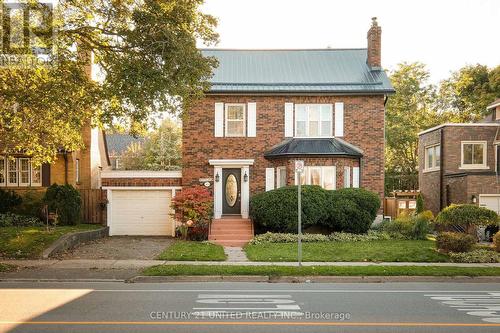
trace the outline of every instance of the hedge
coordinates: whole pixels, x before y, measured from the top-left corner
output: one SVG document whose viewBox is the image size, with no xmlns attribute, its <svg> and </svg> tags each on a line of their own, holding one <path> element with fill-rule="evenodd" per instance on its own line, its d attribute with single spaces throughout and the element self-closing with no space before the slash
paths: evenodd
<svg viewBox="0 0 500 333">
<path fill-rule="evenodd" d="M 436 221 L 438 224 L 450 226 L 454 225 L 467 227 L 471 225 L 481 225 L 485 226 L 494 224 L 498 224 L 498 217 L 497 213 L 486 208 L 470 204 L 456 205 L 452 204 L 441 211 L 437 216 Z"/>
<path fill-rule="evenodd" d="M 477 240 L 472 236 L 468 234 L 463 233 L 449 232 L 444 232 L 439 234 L 436 238 L 436 244 L 437 248 L 446 252 L 469 252 L 473 247 Z"/>
<path fill-rule="evenodd" d="M 62 185 L 52 184 L 47 190 L 44 197 L 44 201 L 48 206 L 50 213 L 57 213 L 58 217 L 57 223 L 61 225 L 75 225 L 81 222 L 81 199 L 80 194 L 72 185 Z"/>
</svg>

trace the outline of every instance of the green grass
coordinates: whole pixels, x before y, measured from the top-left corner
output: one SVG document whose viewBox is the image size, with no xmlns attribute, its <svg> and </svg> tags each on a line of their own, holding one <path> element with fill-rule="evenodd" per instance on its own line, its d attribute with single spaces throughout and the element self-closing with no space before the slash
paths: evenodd
<svg viewBox="0 0 500 333">
<path fill-rule="evenodd" d="M 82 224 L 74 226 L 63 226 L 57 227 L 48 232 L 45 229 L 45 227 L 0 227 L 0 257 L 18 259 L 27 259 L 38 258 L 42 254 L 43 250 L 64 234 L 71 232 L 96 229 L 102 227 L 99 225 Z"/>
<path fill-rule="evenodd" d="M 353 261 L 394 262 L 444 262 L 449 261 L 448 256 L 437 251 L 436 250 L 434 241 L 426 240 L 379 240 L 377 241 L 349 242 L 325 242 L 303 243 L 303 261 L 316 261 L 320 262 L 335 261 L 342 261 L 346 262 Z M 253 261 L 297 261 L 297 243 L 267 243 L 257 245 L 247 245 L 245 248 L 248 258 Z"/>
<path fill-rule="evenodd" d="M 159 265 L 147 269 L 143 271 L 143 275 L 154 276 L 171 276 L 194 275 L 201 276 L 212 275 L 223 276 L 234 275 L 252 275 L 275 276 L 500 276 L 500 267 L 470 267 L 428 266 L 305 266 L 301 267 L 285 266 L 239 266 L 207 265 Z"/>
<path fill-rule="evenodd" d="M 163 260 L 186 261 L 222 261 L 227 260 L 222 246 L 206 242 L 188 241 L 176 241 L 173 245 L 169 247 L 159 255 L 158 259 Z"/>
</svg>

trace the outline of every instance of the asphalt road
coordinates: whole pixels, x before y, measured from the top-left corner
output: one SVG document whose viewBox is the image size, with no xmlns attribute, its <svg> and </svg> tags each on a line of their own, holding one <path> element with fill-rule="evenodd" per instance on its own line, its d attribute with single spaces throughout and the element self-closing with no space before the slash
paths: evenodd
<svg viewBox="0 0 500 333">
<path fill-rule="evenodd" d="M 171 332 L 175 333 L 194 332 L 200 333 L 241 332 L 397 332 L 500 332 L 500 285 L 483 283 L 413 283 L 303 284 L 229 283 L 174 283 L 152 284 L 98 283 L 26 283 L 2 282 L 0 286 L 0 332 Z"/>
</svg>

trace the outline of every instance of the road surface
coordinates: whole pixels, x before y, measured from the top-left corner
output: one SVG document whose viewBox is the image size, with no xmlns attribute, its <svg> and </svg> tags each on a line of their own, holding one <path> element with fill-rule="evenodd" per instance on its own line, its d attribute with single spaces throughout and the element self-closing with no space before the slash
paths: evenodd
<svg viewBox="0 0 500 333">
<path fill-rule="evenodd" d="M 107 283 L 54 283 L 2 282 L 0 286 L 0 332 L 170 332 L 174 333 L 195 332 L 199 333 L 276 332 L 298 333 L 307 332 L 500 332 L 500 285 L 484 283 L 366 283 L 350 284 L 346 283 L 290 284 L 246 283 L 181 283 L 143 284 Z"/>
</svg>

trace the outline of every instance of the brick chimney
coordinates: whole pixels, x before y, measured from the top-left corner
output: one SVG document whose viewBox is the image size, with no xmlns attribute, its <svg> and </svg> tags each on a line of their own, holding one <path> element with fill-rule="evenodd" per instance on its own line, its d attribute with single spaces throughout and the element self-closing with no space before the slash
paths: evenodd
<svg viewBox="0 0 500 333">
<path fill-rule="evenodd" d="M 367 63 L 371 68 L 373 70 L 381 69 L 381 35 L 382 31 L 380 26 L 378 26 L 377 19 L 376 17 L 372 17 L 372 24 L 367 34 Z"/>
</svg>

